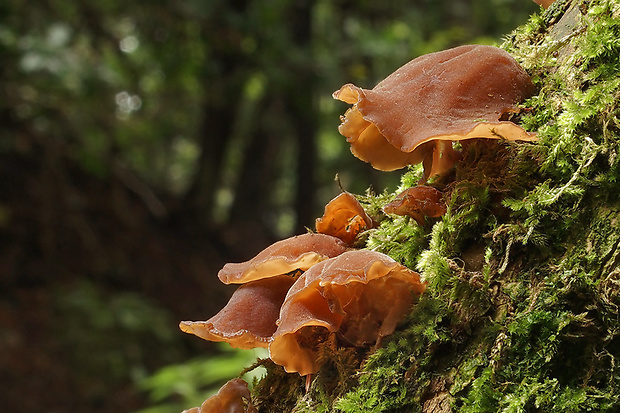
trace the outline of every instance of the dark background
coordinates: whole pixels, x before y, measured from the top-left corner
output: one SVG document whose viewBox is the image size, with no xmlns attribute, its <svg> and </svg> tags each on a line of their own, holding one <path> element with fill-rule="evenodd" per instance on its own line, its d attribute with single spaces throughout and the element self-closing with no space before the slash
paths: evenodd
<svg viewBox="0 0 620 413">
<path fill-rule="evenodd" d="M 335 174 L 344 188 L 352 192 L 394 190 L 400 173 L 379 173 L 352 156 L 337 127 L 347 105 L 333 100 L 330 94 L 348 81 L 368 89 L 401 65 L 419 55 L 467 43 L 495 44 L 539 8 L 528 0 L 311 1 L 293 0 L 40 1 L 29 5 L 19 0 L 4 0 L 0 5 L 0 388 L 0 412 L 128 412 L 151 407 L 148 412 L 180 411 L 205 398 L 209 389 L 247 365 L 248 358 L 179 332 L 179 320 L 204 320 L 222 308 L 231 292 L 217 281 L 216 272 L 226 262 L 244 261 L 272 242 L 312 227 L 327 201 L 340 191 Z"/>
</svg>

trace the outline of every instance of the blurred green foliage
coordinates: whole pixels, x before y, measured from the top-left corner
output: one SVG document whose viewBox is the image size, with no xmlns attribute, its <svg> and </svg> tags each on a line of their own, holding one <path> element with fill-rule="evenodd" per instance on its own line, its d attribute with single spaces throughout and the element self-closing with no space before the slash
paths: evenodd
<svg viewBox="0 0 620 413">
<path fill-rule="evenodd" d="M 263 226 L 281 235 L 311 223 L 310 219 L 337 190 L 332 178 L 337 172 L 346 188 L 359 193 L 371 184 L 381 188 L 398 182 L 395 174 L 378 174 L 352 157 L 336 128 L 346 105 L 332 101 L 331 93 L 347 81 L 369 88 L 408 60 L 420 55 L 465 43 L 495 43 L 538 7 L 524 0 L 504 0 L 381 2 L 264 0 L 260 1 L 103 2 L 71 3 L 50 0 L 29 9 L 12 0 L 1 5 L 5 16 L 0 22 L 0 50 L 3 56 L 1 112 L 7 126 L 0 131 L 3 151 L 28 150 L 41 144 L 46 150 L 58 150 L 78 162 L 88 172 L 103 177 L 118 172 L 119 165 L 126 167 L 155 192 L 178 197 L 195 206 L 206 223 L 226 224 L 237 219 L 232 213 L 254 205 Z M 313 193 L 311 213 L 301 216 L 295 197 L 298 190 Z M 310 147 L 300 141 L 306 121 L 311 123 Z M 261 181 L 244 181 L 248 163 Z M 313 174 L 306 181 L 310 187 L 299 188 L 300 174 Z M 269 165 L 250 161 L 251 155 L 264 156 Z M 243 197 L 244 193 L 262 194 L 260 202 Z"/>
<path fill-rule="evenodd" d="M 253 364 L 260 357 L 267 357 L 267 349 L 244 350 L 234 349 L 226 344 L 219 346 L 221 353 L 216 357 L 199 357 L 180 364 L 166 366 L 153 374 L 140 380 L 137 387 L 148 393 L 153 406 L 141 410 L 137 413 L 159 413 L 178 412 L 196 406 L 200 406 L 204 400 L 217 392 L 222 384 L 237 376 L 247 367 Z M 243 379 L 252 384 L 254 378 L 259 378 L 264 372 L 264 368 L 257 368 L 243 375 Z"/>
<path fill-rule="evenodd" d="M 104 387 L 112 383 L 129 378 L 136 380 L 143 378 L 156 357 L 160 360 L 174 361 L 181 340 L 175 330 L 178 322 L 170 318 L 169 312 L 140 294 L 125 292 L 110 293 L 94 283 L 84 280 L 74 285 L 58 288 L 54 295 L 54 306 L 56 338 L 66 350 L 64 362 L 78 375 L 94 384 Z"/>
</svg>

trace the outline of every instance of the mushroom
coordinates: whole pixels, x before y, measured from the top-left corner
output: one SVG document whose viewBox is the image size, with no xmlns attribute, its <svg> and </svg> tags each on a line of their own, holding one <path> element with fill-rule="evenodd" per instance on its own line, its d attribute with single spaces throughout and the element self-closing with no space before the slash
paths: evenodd
<svg viewBox="0 0 620 413">
<path fill-rule="evenodd" d="M 435 188 L 429 186 L 420 185 L 408 188 L 398 194 L 394 200 L 382 207 L 384 213 L 408 216 L 416 220 L 419 225 L 424 226 L 425 216 L 432 217 L 440 217 L 446 213 L 446 206 L 442 199 L 442 193 Z"/>
<path fill-rule="evenodd" d="M 368 250 L 352 250 L 317 264 L 300 276 L 290 289 L 281 308 L 277 329 L 269 346 L 270 358 L 276 363 L 283 366 L 287 372 L 297 372 L 301 375 L 313 374 L 320 368 L 321 362 L 317 359 L 319 346 L 322 342 L 335 339 L 346 346 L 364 346 L 376 344 L 380 339 L 392 333 L 397 324 L 410 308 L 416 296 L 426 289 L 418 274 L 383 254 Z"/>
<path fill-rule="evenodd" d="M 346 244 L 351 245 L 359 233 L 364 230 L 372 227 L 372 220 L 367 214 L 357 199 L 351 194 L 347 192 L 343 192 L 331 200 L 325 207 L 324 213 L 321 218 L 316 219 L 315 225 L 318 233 L 334 236 L 344 241 Z"/>
<path fill-rule="evenodd" d="M 227 342 L 233 347 L 243 349 L 249 349 L 259 347 L 267 348 L 273 334 L 276 330 L 276 324 L 282 303 L 289 289 L 295 280 L 287 276 L 277 276 L 249 282 L 241 286 L 234 292 L 226 306 L 214 316 L 206 321 L 182 321 L 179 326 L 183 332 L 193 334 L 208 341 Z"/>
<path fill-rule="evenodd" d="M 328 235 L 307 233 L 276 242 L 259 253 L 255 257 L 248 261 L 240 263 L 227 263 L 218 273 L 219 278 L 224 284 L 245 283 L 250 281 L 291 273 L 294 277 L 322 260 L 342 254 L 348 248 L 341 239 Z"/>
<path fill-rule="evenodd" d="M 217 394 L 205 400 L 202 404 L 200 408 L 194 408 L 187 410 L 181 413 L 257 413 L 256 409 L 251 402 L 251 396 L 245 381 L 238 378 L 230 380 L 221 387 Z"/>
<path fill-rule="evenodd" d="M 506 114 L 517 111 L 517 105 L 534 92 L 534 87 L 529 76 L 510 54 L 496 47 L 479 45 L 465 45 L 454 48 L 421 56 L 404 65 L 370 90 L 347 84 L 333 94 L 334 98 L 353 105 L 341 118 L 340 133 L 346 137 L 355 156 L 371 164 L 376 169 L 388 171 L 423 162 L 426 178 L 442 173 L 451 168 L 460 155 L 453 149 L 451 141 L 479 138 L 486 138 L 529 141 L 536 141 L 536 135 L 528 132 L 510 121 L 500 120 Z"/>
</svg>

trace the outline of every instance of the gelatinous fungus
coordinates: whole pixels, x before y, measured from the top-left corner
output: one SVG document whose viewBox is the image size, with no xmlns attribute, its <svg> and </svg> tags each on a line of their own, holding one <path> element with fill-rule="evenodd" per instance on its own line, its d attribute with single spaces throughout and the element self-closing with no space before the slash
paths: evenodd
<svg viewBox="0 0 620 413">
<path fill-rule="evenodd" d="M 274 362 L 283 366 L 287 372 L 298 372 L 301 376 L 315 373 L 319 370 L 318 346 L 335 333 L 335 338 L 340 344 L 348 346 L 364 346 L 376 344 L 380 339 L 392 333 L 397 324 L 410 308 L 416 297 L 424 291 L 425 287 L 418 274 L 383 254 L 368 250 L 352 250 L 317 264 L 300 276 L 288 293 L 281 310 L 277 329 L 269 346 L 270 357 Z"/>
<path fill-rule="evenodd" d="M 555 0 L 532 0 L 536 3 L 545 9 L 546 9 L 552 5 Z"/>
<path fill-rule="evenodd" d="M 421 56 L 404 65 L 370 90 L 347 84 L 333 94 L 334 98 L 353 105 L 341 118 L 340 133 L 346 137 L 355 156 L 371 164 L 376 169 L 388 171 L 423 162 L 426 178 L 442 173 L 451 167 L 459 155 L 452 147 L 451 141 L 478 138 L 487 138 L 532 141 L 536 139 L 535 134 L 529 133 L 510 121 L 500 120 L 507 114 L 516 111 L 519 103 L 534 93 L 534 87 L 529 76 L 509 53 L 492 46 L 467 45 Z"/>
<path fill-rule="evenodd" d="M 257 409 L 252 405 L 250 393 L 246 382 L 241 379 L 237 378 L 227 381 L 219 390 L 217 394 L 205 400 L 202 404 L 200 408 L 194 408 L 187 410 L 181 413 L 257 413 Z"/>
<path fill-rule="evenodd" d="M 372 227 L 372 220 L 367 214 L 357 199 L 351 194 L 347 192 L 343 192 L 334 198 L 326 205 L 323 216 L 317 219 L 315 225 L 318 233 L 334 236 L 342 240 L 347 244 L 352 245 L 359 233 Z"/>
<path fill-rule="evenodd" d="M 432 187 L 423 185 L 419 185 L 414 187 L 408 188 L 397 195 L 395 199 L 383 207 L 384 213 L 408 216 L 416 220 L 417 223 L 422 226 L 424 225 L 425 217 L 439 217 L 445 214 L 447 209 L 445 204 L 442 199 L 443 195 L 440 191 Z"/>
<path fill-rule="evenodd" d="M 228 263 L 219 271 L 218 276 L 221 281 L 226 284 L 244 283 L 263 278 L 304 271 L 319 262 L 343 253 L 347 247 L 345 243 L 338 238 L 328 235 L 307 233 L 276 242 L 259 253 L 255 257 L 248 261 L 240 263 Z"/>
<path fill-rule="evenodd" d="M 240 286 L 233 294 L 228 303 L 221 311 L 207 321 L 183 321 L 179 324 L 181 330 L 209 341 L 228 342 L 232 347 L 246 349 L 261 347 L 266 348 L 277 328 L 276 324 L 282 304 L 289 289 L 294 284 L 294 279 L 288 276 L 282 275 L 249 282 Z"/>
</svg>

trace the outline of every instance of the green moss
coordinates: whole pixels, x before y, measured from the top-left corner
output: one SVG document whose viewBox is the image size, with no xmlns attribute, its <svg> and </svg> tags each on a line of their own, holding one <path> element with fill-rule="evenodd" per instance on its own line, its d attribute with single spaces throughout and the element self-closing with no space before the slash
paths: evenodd
<svg viewBox="0 0 620 413">
<path fill-rule="evenodd" d="M 286 373 L 282 367 L 277 365 L 269 359 L 260 360 L 253 366 L 247 369 L 247 372 L 259 366 L 265 367 L 267 374 L 260 380 L 255 382 L 252 390 L 255 395 L 253 398 L 253 403 L 258 410 L 265 413 L 290 412 L 300 398 L 303 397 L 303 380 L 299 375 Z"/>
<path fill-rule="evenodd" d="M 435 375 L 430 373 L 435 368 L 428 368 L 436 361 L 433 356 L 442 350 L 444 345 L 450 341 L 451 333 L 447 328 L 448 324 L 449 312 L 444 302 L 428 295 L 422 298 L 416 306 L 407 323 L 402 330 L 395 334 L 379 349 L 370 355 L 359 375 L 359 383 L 355 389 L 337 400 L 334 411 L 353 412 L 374 412 L 397 411 L 419 411 L 424 387 L 419 385 L 423 382 L 430 385 Z"/>
</svg>

